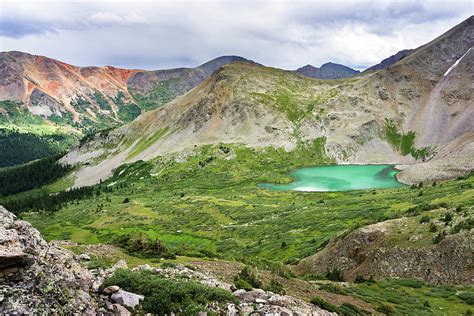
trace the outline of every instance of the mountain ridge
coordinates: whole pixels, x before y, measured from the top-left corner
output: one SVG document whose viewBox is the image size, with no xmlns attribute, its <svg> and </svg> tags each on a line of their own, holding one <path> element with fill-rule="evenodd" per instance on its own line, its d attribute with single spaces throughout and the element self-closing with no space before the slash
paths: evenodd
<svg viewBox="0 0 474 316">
<path fill-rule="evenodd" d="M 178 95 L 186 92 L 203 80 L 211 73 L 226 63 L 238 60 L 242 61 L 247 59 L 237 56 L 223 56 L 213 59 L 194 68 L 180 68 L 152 71 L 118 68 L 111 66 L 95 66 L 79 67 L 50 58 L 16 51 L 0 52 L 0 71 L 3 78 L 0 82 L 0 100 L 18 102 L 29 109 L 32 114 L 48 119 L 54 115 L 56 120 L 63 120 L 79 129 L 89 121 L 90 125 L 94 125 L 94 121 L 100 121 L 100 115 L 104 116 L 104 122 L 106 126 L 131 119 L 119 114 L 121 108 L 135 103 L 133 118 L 138 112 L 162 105 Z M 164 95 L 161 99 L 153 100 L 149 95 L 156 86 L 172 79 L 180 82 L 159 91 Z M 141 77 L 146 77 L 150 83 L 142 90 L 136 89 Z M 147 101 L 142 105 L 139 101 Z"/>
</svg>

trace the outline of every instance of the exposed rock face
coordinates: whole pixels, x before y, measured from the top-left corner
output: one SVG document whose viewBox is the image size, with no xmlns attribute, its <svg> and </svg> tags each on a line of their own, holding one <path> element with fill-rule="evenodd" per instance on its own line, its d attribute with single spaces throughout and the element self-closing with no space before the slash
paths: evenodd
<svg viewBox="0 0 474 316">
<path fill-rule="evenodd" d="M 393 242 L 394 238 L 407 227 L 412 227 L 407 219 L 402 218 L 379 223 L 358 229 L 347 236 L 329 245 L 322 251 L 304 260 L 298 265 L 296 270 L 300 273 L 308 273 L 323 274 L 334 268 L 342 269 L 345 279 L 353 281 L 358 274 L 367 278 L 372 277 L 376 279 L 388 277 L 417 278 L 433 284 L 474 284 L 474 250 L 472 241 L 474 237 L 474 231 L 463 231 L 454 235 L 449 235 L 438 244 L 433 244 L 431 239 L 423 238 L 423 232 L 407 232 L 403 236 L 404 241 Z M 423 227 L 424 232 L 429 228 Z"/>
<path fill-rule="evenodd" d="M 82 267 L 73 254 L 61 248 L 49 245 L 41 238 L 40 233 L 27 222 L 16 219 L 14 215 L 0 206 L 0 314 L 20 314 L 43 313 L 47 314 L 60 313 L 94 313 L 99 305 L 97 299 L 89 294 L 94 278 L 90 271 Z"/>
</svg>

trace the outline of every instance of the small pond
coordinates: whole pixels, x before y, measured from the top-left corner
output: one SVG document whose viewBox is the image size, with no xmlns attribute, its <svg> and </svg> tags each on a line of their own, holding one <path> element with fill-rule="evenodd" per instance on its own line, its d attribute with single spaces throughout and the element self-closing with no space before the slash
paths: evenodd
<svg viewBox="0 0 474 316">
<path fill-rule="evenodd" d="M 275 184 L 265 183 L 259 184 L 259 187 L 274 190 L 283 190 L 306 191 L 310 192 L 319 191 L 342 191 L 353 190 L 370 189 L 391 188 L 402 187 L 405 185 L 398 182 L 395 176 L 399 171 L 395 169 L 393 165 L 388 165 L 343 165 L 325 166 L 301 168 L 290 173 L 294 181 L 287 184 Z"/>
</svg>

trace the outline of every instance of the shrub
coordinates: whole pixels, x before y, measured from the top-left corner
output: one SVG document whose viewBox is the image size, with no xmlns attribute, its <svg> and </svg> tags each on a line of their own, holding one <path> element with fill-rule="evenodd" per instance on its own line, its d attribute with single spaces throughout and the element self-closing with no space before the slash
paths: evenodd
<svg viewBox="0 0 474 316">
<path fill-rule="evenodd" d="M 282 284 L 279 282 L 274 278 L 273 278 L 268 286 L 265 287 L 265 290 L 268 291 L 279 294 L 284 295 L 286 292 Z"/>
<path fill-rule="evenodd" d="M 447 212 L 443 218 L 441 220 L 447 225 L 451 222 L 452 218 L 453 218 L 451 213 L 449 212 Z"/>
<path fill-rule="evenodd" d="M 421 281 L 416 279 L 395 279 L 394 282 L 395 283 L 402 286 L 414 288 L 420 288 L 425 284 Z"/>
<path fill-rule="evenodd" d="M 470 218 L 460 222 L 453 227 L 450 232 L 451 234 L 455 234 L 461 232 L 459 231 L 464 230 L 469 231 L 474 228 L 474 218 Z"/>
<path fill-rule="evenodd" d="M 330 303 L 319 297 L 313 297 L 312 299 L 311 297 L 310 303 L 315 305 L 321 308 L 330 312 L 338 312 L 338 308 L 334 305 L 331 303 Z"/>
<path fill-rule="evenodd" d="M 353 305 L 349 303 L 343 303 L 338 309 L 338 313 L 344 316 L 354 316 L 368 314 L 366 311 L 360 309 L 356 306 Z"/>
<path fill-rule="evenodd" d="M 167 246 L 163 242 L 157 238 L 153 239 L 146 235 L 141 233 L 134 233 L 132 234 L 128 234 L 118 235 L 113 238 L 112 243 L 119 247 L 123 248 L 128 252 L 143 257 L 155 257 L 159 256 L 168 259 L 175 259 L 175 254 L 168 250 Z"/>
<path fill-rule="evenodd" d="M 344 280 L 343 274 L 341 270 L 337 268 L 333 268 L 332 270 L 327 270 L 327 271 L 325 275 L 327 279 L 332 281 L 343 282 Z"/>
<path fill-rule="evenodd" d="M 130 201 L 131 200 L 127 197 L 125 198 L 124 199 L 122 203 L 129 203 Z"/>
<path fill-rule="evenodd" d="M 256 273 L 253 269 L 248 266 L 245 266 L 234 278 L 234 284 L 237 288 L 241 289 L 250 290 L 253 288 L 262 288 L 262 284 L 260 280 L 258 278 Z"/>
<path fill-rule="evenodd" d="M 330 283 L 328 284 L 324 284 L 320 285 L 320 289 L 325 290 L 325 291 L 337 294 L 345 294 L 345 292 L 343 288 L 342 287 L 335 284 L 330 284 Z"/>
<path fill-rule="evenodd" d="M 436 232 L 437 230 L 437 226 L 433 223 L 431 223 L 429 231 L 432 232 Z"/>
<path fill-rule="evenodd" d="M 437 244 L 442 241 L 445 237 L 445 232 L 443 231 L 441 232 L 439 232 L 433 240 L 433 243 L 436 244 Z"/>
<path fill-rule="evenodd" d="M 355 279 L 354 283 L 362 283 L 366 282 L 366 278 L 362 275 L 357 275 Z"/>
<path fill-rule="evenodd" d="M 165 262 L 161 264 L 161 268 L 165 269 L 168 268 L 176 268 L 176 264 L 172 262 Z"/>
<path fill-rule="evenodd" d="M 179 280 L 177 281 L 164 278 L 151 271 L 147 271 L 133 272 L 129 270 L 122 269 L 118 269 L 113 276 L 105 280 L 103 287 L 116 285 L 127 291 L 139 294 L 144 296 L 143 307 L 144 312 L 162 315 L 174 313 L 181 313 L 185 315 L 197 314 L 200 311 L 206 310 L 206 305 L 211 302 L 237 302 L 232 293 L 222 289 L 210 287 L 188 280 Z"/>
<path fill-rule="evenodd" d="M 425 215 L 426 216 L 422 216 L 420 220 L 420 222 L 421 224 L 426 223 L 427 223 L 431 220 L 430 219 L 429 217 Z"/>
<path fill-rule="evenodd" d="M 474 305 L 474 293 L 470 292 L 460 292 L 458 296 L 468 304 L 470 305 Z"/>
</svg>

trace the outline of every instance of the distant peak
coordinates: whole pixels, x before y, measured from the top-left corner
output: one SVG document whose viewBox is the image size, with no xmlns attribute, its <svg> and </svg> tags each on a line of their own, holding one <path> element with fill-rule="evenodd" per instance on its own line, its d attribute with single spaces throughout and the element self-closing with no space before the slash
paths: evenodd
<svg viewBox="0 0 474 316">
<path fill-rule="evenodd" d="M 318 68 L 310 64 L 308 64 L 304 66 L 297 69 L 297 71 L 302 70 L 309 69 L 307 70 L 312 69 L 318 69 Z"/>
<path fill-rule="evenodd" d="M 359 73 L 359 71 L 353 69 L 347 66 L 330 62 L 328 62 L 323 64 L 320 68 L 315 67 L 309 64 L 298 69 L 295 71 L 305 76 L 320 79 L 333 79 L 346 78 L 351 77 Z"/>
</svg>

